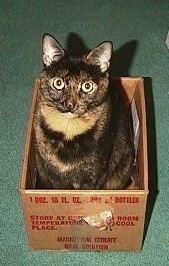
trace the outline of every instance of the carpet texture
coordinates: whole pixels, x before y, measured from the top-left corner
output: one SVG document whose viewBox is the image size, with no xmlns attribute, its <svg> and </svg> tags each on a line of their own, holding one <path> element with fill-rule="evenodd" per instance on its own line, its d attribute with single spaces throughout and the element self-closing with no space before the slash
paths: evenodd
<svg viewBox="0 0 169 266">
<path fill-rule="evenodd" d="M 32 1 L 0 0 L 0 140 L 0 211 L 0 265 L 24 266 L 43 265 L 104 265 L 150 265 L 165 266 L 169 265 L 169 179 L 168 175 L 169 171 L 168 155 L 169 151 L 169 51 L 165 43 L 166 38 L 169 28 L 169 1 L 133 0 L 124 1 L 88 0 L 58 0 L 48 1 L 40 0 Z M 119 76 L 140 76 L 145 77 L 148 134 L 150 192 L 148 204 L 144 245 L 142 251 L 138 253 L 130 252 L 109 252 L 105 253 L 91 252 L 77 252 L 31 251 L 28 246 L 23 221 L 19 191 L 18 192 L 20 171 L 23 149 L 24 135 L 30 103 L 31 93 L 33 82 L 40 71 L 42 65 L 41 60 L 41 38 L 44 33 L 52 34 L 65 46 L 72 52 L 77 49 L 76 43 L 79 39 L 79 51 L 84 49 L 84 42 L 87 48 L 92 48 L 106 39 L 114 42 L 114 52 L 112 74 Z"/>
</svg>

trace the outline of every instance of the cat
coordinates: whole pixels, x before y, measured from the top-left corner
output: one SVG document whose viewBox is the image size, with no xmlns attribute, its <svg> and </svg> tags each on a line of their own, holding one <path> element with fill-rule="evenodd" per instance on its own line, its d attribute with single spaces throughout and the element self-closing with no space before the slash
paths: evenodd
<svg viewBox="0 0 169 266">
<path fill-rule="evenodd" d="M 124 98 L 119 89 L 114 86 L 110 80 L 108 71 L 112 52 L 112 42 L 103 42 L 86 55 L 79 58 L 68 56 L 65 51 L 56 39 L 52 35 L 45 34 L 42 41 L 43 67 L 42 71 L 39 77 L 39 95 L 34 118 L 34 124 L 35 146 L 37 170 L 38 171 L 36 189 L 80 189 L 84 190 L 105 189 L 124 189 L 131 180 L 134 169 L 135 156 L 131 123 L 129 113 L 126 106 Z"/>
</svg>

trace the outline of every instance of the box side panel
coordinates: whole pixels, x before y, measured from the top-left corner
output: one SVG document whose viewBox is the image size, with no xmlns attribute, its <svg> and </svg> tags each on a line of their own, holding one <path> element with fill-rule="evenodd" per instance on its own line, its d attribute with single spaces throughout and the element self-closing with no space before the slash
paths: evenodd
<svg viewBox="0 0 169 266">
<path fill-rule="evenodd" d="M 119 79 L 121 80 L 120 81 L 121 85 L 125 91 L 125 92 L 130 103 L 131 103 L 132 100 L 134 96 L 137 85 L 139 83 L 140 79 L 141 78 L 135 77 L 132 78 L 128 77 L 123 77 Z"/>
<path fill-rule="evenodd" d="M 145 99 L 144 96 L 144 87 L 143 80 L 144 79 L 140 78 L 135 91 L 134 97 L 136 105 L 139 118 L 140 122 L 140 134 L 138 152 L 139 174 L 140 184 L 140 188 L 146 190 L 144 191 L 148 191 L 148 169 L 147 150 L 147 138 L 146 119 Z"/>
<path fill-rule="evenodd" d="M 144 220 L 146 200 L 146 195 L 142 192 L 113 192 L 95 191 L 86 193 L 81 191 L 72 193 L 72 191 L 63 192 L 59 191 L 43 192 L 29 191 L 27 190 L 23 195 L 23 200 L 25 220 L 28 236 L 30 246 L 34 249 L 63 250 L 97 250 L 101 251 L 116 250 L 140 250 L 142 245 L 142 237 L 144 224 Z"/>
<path fill-rule="evenodd" d="M 23 158 L 21 173 L 20 178 L 20 185 L 19 189 L 22 190 L 26 188 L 27 187 L 31 188 L 32 186 L 32 179 L 34 174 L 34 170 L 32 171 L 31 172 L 32 168 L 35 169 L 34 164 L 34 154 L 32 140 L 32 127 L 33 119 L 37 97 L 39 85 L 39 81 L 37 80 L 36 80 L 34 85 L 32 98 L 30 111 L 29 113 L 29 117 L 26 131 Z"/>
<path fill-rule="evenodd" d="M 144 94 L 144 83 L 142 78 L 140 77 L 132 77 L 134 78 L 127 77 L 123 77 L 121 78 L 115 79 L 116 84 L 124 90 L 129 101 L 131 103 L 134 98 L 136 106 L 136 107 L 138 114 L 140 125 L 140 134 L 139 139 L 138 154 L 137 158 L 139 169 L 139 175 L 140 189 L 147 191 L 148 191 L 148 172 L 147 151 L 147 138 L 146 117 L 145 99 Z"/>
</svg>

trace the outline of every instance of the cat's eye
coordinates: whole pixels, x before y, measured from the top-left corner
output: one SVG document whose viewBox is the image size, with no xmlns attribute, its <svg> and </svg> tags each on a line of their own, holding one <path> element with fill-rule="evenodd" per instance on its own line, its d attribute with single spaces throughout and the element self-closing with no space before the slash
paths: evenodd
<svg viewBox="0 0 169 266">
<path fill-rule="evenodd" d="M 90 94 L 91 93 L 95 90 L 96 86 L 96 84 L 95 84 L 91 81 L 87 81 L 89 82 L 86 82 L 82 84 L 82 88 L 83 92 Z"/>
<path fill-rule="evenodd" d="M 62 78 L 55 78 L 53 81 L 53 86 L 58 90 L 62 90 L 64 87 L 64 82 Z"/>
</svg>

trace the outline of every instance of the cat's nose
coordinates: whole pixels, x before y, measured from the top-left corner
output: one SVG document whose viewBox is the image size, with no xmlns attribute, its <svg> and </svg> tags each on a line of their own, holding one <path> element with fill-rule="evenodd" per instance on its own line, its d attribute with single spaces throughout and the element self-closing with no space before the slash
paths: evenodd
<svg viewBox="0 0 169 266">
<path fill-rule="evenodd" d="M 73 102 L 71 101 L 67 101 L 67 107 L 71 112 L 73 110 L 74 106 Z"/>
</svg>

